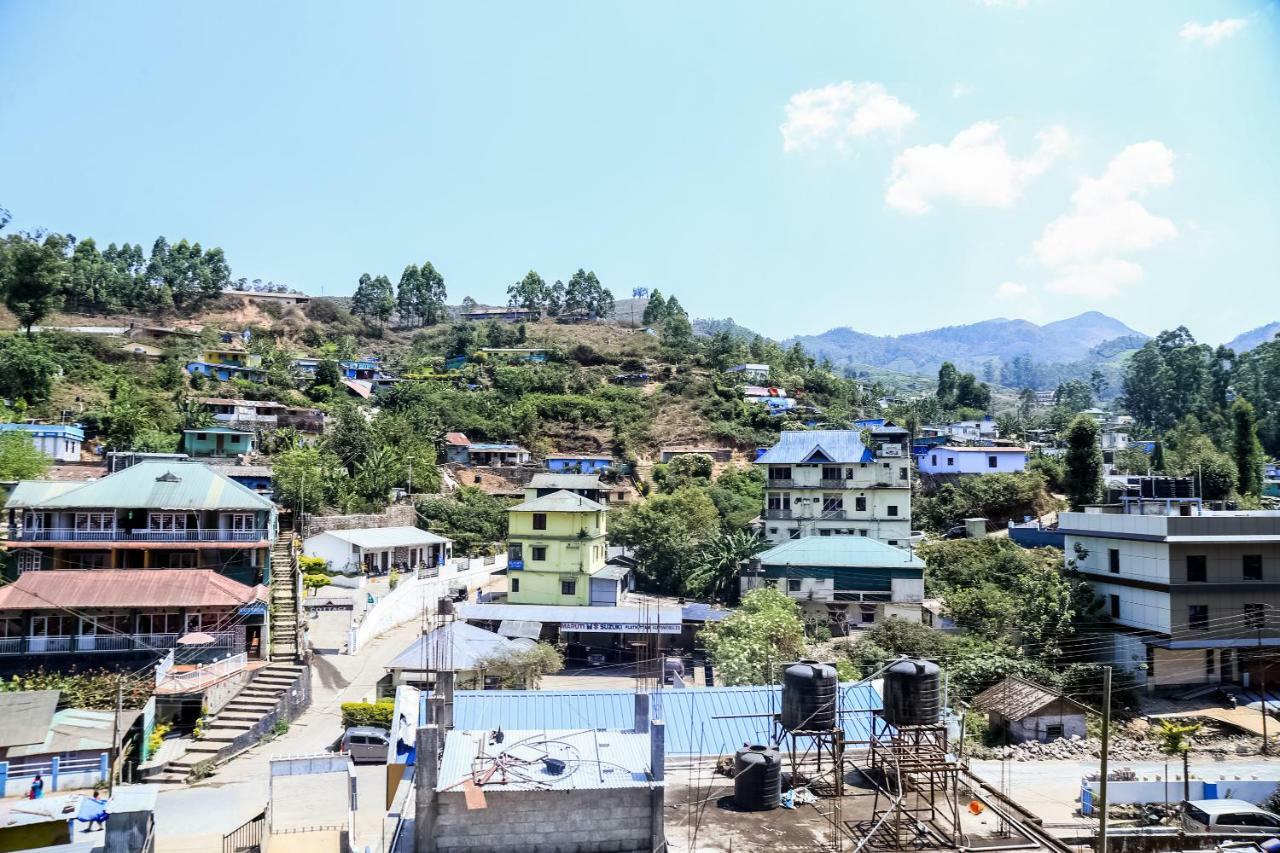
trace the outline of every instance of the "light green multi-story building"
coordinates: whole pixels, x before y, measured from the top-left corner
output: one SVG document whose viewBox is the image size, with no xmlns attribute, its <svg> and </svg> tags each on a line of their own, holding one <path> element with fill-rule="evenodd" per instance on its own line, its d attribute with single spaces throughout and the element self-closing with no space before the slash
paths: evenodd
<svg viewBox="0 0 1280 853">
<path fill-rule="evenodd" d="M 571 492 L 563 490 L 519 504 L 509 509 L 508 566 L 509 589 L 507 599 L 511 604 L 584 605 L 595 603 L 616 603 L 618 579 L 607 566 L 607 508 L 602 504 Z"/>
</svg>

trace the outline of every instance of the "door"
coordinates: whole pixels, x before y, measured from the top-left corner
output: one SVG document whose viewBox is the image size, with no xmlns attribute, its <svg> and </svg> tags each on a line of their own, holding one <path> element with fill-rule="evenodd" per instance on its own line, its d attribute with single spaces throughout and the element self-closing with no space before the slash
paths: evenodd
<svg viewBox="0 0 1280 853">
<path fill-rule="evenodd" d="M 96 650 L 96 640 L 98 632 L 98 625 L 92 618 L 81 617 L 79 627 L 79 634 L 77 640 L 77 650 L 82 651 L 92 651 Z"/>
<path fill-rule="evenodd" d="M 31 620 L 31 632 L 28 649 L 32 653 L 41 653 L 47 651 L 49 645 L 48 641 L 49 619 L 45 616 L 33 616 Z"/>
</svg>

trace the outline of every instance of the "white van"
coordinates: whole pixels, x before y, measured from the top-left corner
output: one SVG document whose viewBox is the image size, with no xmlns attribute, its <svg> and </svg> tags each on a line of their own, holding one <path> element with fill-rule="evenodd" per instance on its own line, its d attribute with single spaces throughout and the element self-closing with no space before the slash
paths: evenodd
<svg viewBox="0 0 1280 853">
<path fill-rule="evenodd" d="M 1188 801 L 1183 803 L 1182 826 L 1188 832 L 1232 833 L 1280 835 L 1280 817 L 1245 800 L 1233 799 Z"/>
</svg>

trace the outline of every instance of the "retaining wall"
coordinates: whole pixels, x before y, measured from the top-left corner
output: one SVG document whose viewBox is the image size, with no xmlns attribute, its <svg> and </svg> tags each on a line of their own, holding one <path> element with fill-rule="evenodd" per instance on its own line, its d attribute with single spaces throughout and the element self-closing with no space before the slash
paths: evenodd
<svg viewBox="0 0 1280 853">
<path fill-rule="evenodd" d="M 381 634 L 400 625 L 420 618 L 424 612 L 434 612 L 438 598 L 448 595 L 450 587 L 466 585 L 469 591 L 481 585 L 496 571 L 506 567 L 506 559 L 504 554 L 487 565 L 483 559 L 446 564 L 437 576 L 431 577 L 402 576 L 396 587 L 363 612 L 363 617 L 358 624 L 353 624 L 348 640 L 347 654 L 355 654 L 362 646 Z M 353 615 L 353 619 L 361 614 L 357 610 Z"/>
<path fill-rule="evenodd" d="M 466 853 L 482 851 L 489 853 L 648 853 L 652 850 L 649 788 L 639 788 L 574 790 L 485 791 L 486 808 L 468 811 L 462 791 L 448 791 L 439 793 L 435 828 L 439 853 Z"/>
</svg>

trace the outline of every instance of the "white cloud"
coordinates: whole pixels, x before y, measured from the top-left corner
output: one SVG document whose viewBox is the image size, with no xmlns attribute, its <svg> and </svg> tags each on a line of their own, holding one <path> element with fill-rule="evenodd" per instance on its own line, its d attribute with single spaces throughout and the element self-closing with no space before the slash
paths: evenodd
<svg viewBox="0 0 1280 853">
<path fill-rule="evenodd" d="M 1180 37 L 1186 42 L 1199 42 L 1209 46 L 1214 46 L 1238 33 L 1247 25 L 1246 19 L 1238 18 L 1230 18 L 1210 22 L 1206 24 L 1190 21 L 1183 25 L 1179 32 Z"/>
<path fill-rule="evenodd" d="M 958 133 L 948 145 L 936 144 L 908 148 L 896 157 L 885 198 L 888 205 L 909 214 L 921 214 L 931 210 L 935 199 L 952 198 L 964 204 L 995 207 L 1008 207 L 1018 200 L 1029 181 L 1047 170 L 1070 146 L 1070 136 L 1062 126 L 1054 126 L 1038 134 L 1036 150 L 1028 157 L 1018 158 L 1010 155 L 996 122 L 980 122 Z"/>
<path fill-rule="evenodd" d="M 956 99 L 964 97 L 974 92 L 974 87 L 964 82 L 955 82 L 951 89 L 951 96 Z"/>
<path fill-rule="evenodd" d="M 786 120 L 780 127 L 784 142 L 784 150 L 789 152 L 815 149 L 827 143 L 841 150 L 852 140 L 879 134 L 896 138 L 904 128 L 916 119 L 918 113 L 890 93 L 879 83 L 858 83 L 844 81 L 793 94 L 786 105 Z"/>
<path fill-rule="evenodd" d="M 1174 181 L 1174 152 L 1157 140 L 1130 145 L 1111 160 L 1101 178 L 1085 178 L 1072 196 L 1072 210 L 1050 223 L 1034 246 L 1035 256 L 1054 276 L 1046 288 L 1052 292 L 1094 297 L 1111 296 L 1142 279 L 1143 267 L 1122 257 L 1152 248 L 1177 236 L 1177 228 L 1171 220 L 1152 214 L 1138 199 L 1151 190 L 1168 186 Z"/>
<path fill-rule="evenodd" d="M 1012 281 L 1007 281 L 1000 284 L 997 288 L 997 295 L 1004 298 L 1016 298 L 1026 296 L 1029 292 L 1029 288 L 1025 285 Z"/>
</svg>

